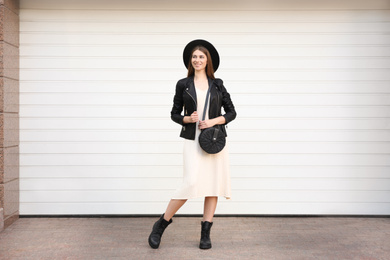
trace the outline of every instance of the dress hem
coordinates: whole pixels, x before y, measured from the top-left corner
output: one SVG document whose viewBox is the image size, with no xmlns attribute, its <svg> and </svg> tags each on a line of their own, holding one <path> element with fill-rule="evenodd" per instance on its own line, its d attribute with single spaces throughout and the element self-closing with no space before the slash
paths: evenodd
<svg viewBox="0 0 390 260">
<path fill-rule="evenodd" d="M 194 196 L 186 198 L 175 197 L 171 197 L 171 199 L 176 200 L 183 200 L 194 199 L 198 198 L 213 197 L 225 197 L 226 200 L 231 200 L 231 196 L 225 195 L 197 195 L 199 196 Z"/>
</svg>

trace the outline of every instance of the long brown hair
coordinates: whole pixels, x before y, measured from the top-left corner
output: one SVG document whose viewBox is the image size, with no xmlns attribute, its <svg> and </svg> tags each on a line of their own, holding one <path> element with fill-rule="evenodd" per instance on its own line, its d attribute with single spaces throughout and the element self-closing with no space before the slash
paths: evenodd
<svg viewBox="0 0 390 260">
<path fill-rule="evenodd" d="M 201 51 L 202 52 L 206 55 L 207 59 L 207 64 L 205 70 L 206 70 L 206 74 L 209 78 L 214 79 L 215 79 L 214 72 L 214 70 L 211 56 L 208 50 L 204 47 L 200 45 L 198 46 L 197 46 L 192 50 L 188 65 L 188 72 L 187 77 L 193 76 L 194 74 L 194 69 L 192 65 L 192 59 L 193 53 L 197 50 Z"/>
</svg>

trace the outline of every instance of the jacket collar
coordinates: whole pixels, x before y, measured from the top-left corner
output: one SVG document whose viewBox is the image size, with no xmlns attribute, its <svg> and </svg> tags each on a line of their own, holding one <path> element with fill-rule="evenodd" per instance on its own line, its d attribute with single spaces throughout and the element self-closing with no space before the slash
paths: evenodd
<svg viewBox="0 0 390 260">
<path fill-rule="evenodd" d="M 186 88 L 188 92 L 195 100 L 195 102 L 197 102 L 197 98 L 196 91 L 194 83 L 194 76 L 190 76 L 186 85 Z M 209 87 L 214 83 L 214 79 L 213 81 L 212 79 L 208 77 L 207 76 L 208 80 Z M 210 96 L 211 94 L 211 88 L 210 90 Z"/>
<path fill-rule="evenodd" d="M 194 76 L 190 76 L 189 78 L 188 76 L 188 80 L 186 86 L 187 87 L 190 94 L 194 96 L 195 99 L 196 95 L 196 91 L 194 83 Z M 208 83 L 210 88 L 210 85 L 214 83 L 214 80 L 210 79 L 212 78 L 207 77 L 208 79 Z"/>
<path fill-rule="evenodd" d="M 214 80 L 212 80 L 212 79 L 208 77 L 208 83 L 210 88 L 211 86 L 214 82 Z"/>
</svg>

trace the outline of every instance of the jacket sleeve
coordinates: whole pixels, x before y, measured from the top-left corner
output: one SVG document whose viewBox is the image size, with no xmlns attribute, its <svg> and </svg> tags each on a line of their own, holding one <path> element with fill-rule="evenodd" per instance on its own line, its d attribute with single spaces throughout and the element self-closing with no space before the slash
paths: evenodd
<svg viewBox="0 0 390 260">
<path fill-rule="evenodd" d="M 222 93 L 222 105 L 225 111 L 225 113 L 223 116 L 225 117 L 226 123 L 224 124 L 227 124 L 235 119 L 237 114 L 234 106 L 229 94 L 223 84 L 223 82 L 221 79 L 220 85 Z"/>
<path fill-rule="evenodd" d="M 184 116 L 182 115 L 181 114 L 183 110 L 183 89 L 182 85 L 179 80 L 176 85 L 176 89 L 175 94 L 173 100 L 173 106 L 171 112 L 171 119 L 175 122 L 179 124 L 183 125 L 183 120 Z"/>
</svg>

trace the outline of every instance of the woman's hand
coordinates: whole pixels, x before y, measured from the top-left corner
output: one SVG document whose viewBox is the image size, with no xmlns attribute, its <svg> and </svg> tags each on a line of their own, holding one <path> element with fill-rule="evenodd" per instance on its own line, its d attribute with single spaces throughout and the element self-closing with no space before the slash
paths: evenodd
<svg viewBox="0 0 390 260">
<path fill-rule="evenodd" d="M 203 129 L 207 128 L 212 127 L 215 125 L 225 124 L 226 122 L 225 118 L 223 116 L 219 116 L 219 117 L 209 120 L 199 121 L 199 129 Z"/>
<path fill-rule="evenodd" d="M 189 116 L 185 116 L 183 120 L 183 123 L 187 124 L 190 123 L 195 123 L 199 121 L 199 119 L 197 111 L 195 111 Z"/>
<path fill-rule="evenodd" d="M 191 114 L 190 118 L 192 123 L 195 123 L 199 121 L 199 119 L 197 111 L 195 111 Z"/>
<path fill-rule="evenodd" d="M 211 127 L 215 125 L 214 120 L 205 120 L 203 121 L 199 121 L 199 126 L 198 124 L 199 129 L 205 129 Z"/>
</svg>

